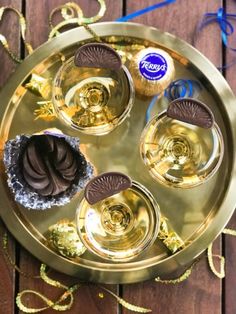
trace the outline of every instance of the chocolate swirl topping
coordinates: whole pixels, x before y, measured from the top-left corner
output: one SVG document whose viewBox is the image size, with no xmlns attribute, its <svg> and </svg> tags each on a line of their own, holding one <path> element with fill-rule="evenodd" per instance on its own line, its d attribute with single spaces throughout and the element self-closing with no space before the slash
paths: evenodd
<svg viewBox="0 0 236 314">
<path fill-rule="evenodd" d="M 22 153 L 21 166 L 23 178 L 31 188 L 35 190 L 39 195 L 46 196 L 55 196 L 67 190 L 75 179 L 77 175 L 80 163 L 75 151 L 73 149 L 64 139 L 56 136 L 48 135 L 37 135 L 31 137 Z"/>
</svg>

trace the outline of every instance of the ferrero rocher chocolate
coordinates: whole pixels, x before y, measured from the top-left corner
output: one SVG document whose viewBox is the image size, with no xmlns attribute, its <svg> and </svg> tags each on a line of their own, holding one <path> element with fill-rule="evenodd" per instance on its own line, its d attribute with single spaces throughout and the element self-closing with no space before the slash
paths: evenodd
<svg viewBox="0 0 236 314">
<path fill-rule="evenodd" d="M 129 69 L 133 79 L 135 87 L 137 93 L 147 96 L 153 96 L 162 93 L 166 89 L 173 79 L 175 72 L 174 64 L 173 60 L 169 54 L 165 51 L 157 48 L 150 47 L 142 50 L 137 53 L 133 58 L 130 63 Z"/>
</svg>

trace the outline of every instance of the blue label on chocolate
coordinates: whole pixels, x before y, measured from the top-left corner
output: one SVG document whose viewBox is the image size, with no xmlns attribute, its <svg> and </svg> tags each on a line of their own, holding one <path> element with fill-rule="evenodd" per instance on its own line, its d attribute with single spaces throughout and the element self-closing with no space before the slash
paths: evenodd
<svg viewBox="0 0 236 314">
<path fill-rule="evenodd" d="M 148 54 L 144 56 L 141 60 L 139 64 L 139 68 L 140 72 L 146 79 L 151 80 L 159 80 L 166 74 L 167 70 L 167 62 L 165 58 L 161 55 L 157 53 L 148 53 Z"/>
</svg>

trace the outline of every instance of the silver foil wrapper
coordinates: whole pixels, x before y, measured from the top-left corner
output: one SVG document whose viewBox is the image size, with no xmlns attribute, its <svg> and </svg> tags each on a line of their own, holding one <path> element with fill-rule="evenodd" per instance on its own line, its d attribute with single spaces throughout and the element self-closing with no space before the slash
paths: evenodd
<svg viewBox="0 0 236 314">
<path fill-rule="evenodd" d="M 81 152 L 79 148 L 79 139 L 77 138 L 68 136 L 61 133 L 44 132 L 41 134 L 48 134 L 64 138 L 74 151 L 78 153 L 81 160 L 81 168 L 73 183 L 71 185 L 66 191 L 55 196 L 41 196 L 28 185 L 23 178 L 19 164 L 19 158 L 28 141 L 32 135 L 17 135 L 15 139 L 9 140 L 5 143 L 3 160 L 8 178 L 7 181 L 8 185 L 13 193 L 16 201 L 28 209 L 43 210 L 50 208 L 53 206 L 62 206 L 70 202 L 71 198 L 78 192 L 84 188 L 87 183 L 93 176 L 93 168 L 91 164 L 85 160 L 85 156 Z"/>
</svg>

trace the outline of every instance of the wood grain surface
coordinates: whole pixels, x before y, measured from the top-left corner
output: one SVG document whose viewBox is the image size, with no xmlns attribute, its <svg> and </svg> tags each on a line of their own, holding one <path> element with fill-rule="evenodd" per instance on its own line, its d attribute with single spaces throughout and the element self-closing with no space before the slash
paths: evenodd
<svg viewBox="0 0 236 314">
<path fill-rule="evenodd" d="M 11 266 L 5 260 L 3 256 L 3 251 L 1 247 L 0 252 L 0 298 L 1 300 L 0 313 L 14 313 L 15 309 L 15 304 L 14 300 L 17 289 L 18 275 Z M 11 48 L 20 57 L 21 53 L 20 34 L 19 29 L 18 19 L 16 15 L 11 16 L 13 15 L 9 12 L 7 10 L 3 17 L 4 20 L 1 26 L 1 32 L 8 40 L 10 44 Z M 7 80 L 12 74 L 17 66 L 12 61 L 7 53 L 0 46 L 0 62 L 1 66 L 0 83 L 0 89 L 3 87 Z M 9 236 L 9 252 L 11 255 L 14 262 L 16 261 L 16 251 L 19 247 L 13 238 Z M 21 12 L 21 0 L 8 0 L 0 2 L 0 6 L 13 6 Z M 7 231 L 4 225 L 0 220 L 0 233 L 1 237 Z M 14 32 L 9 32 L 9 29 L 14 29 Z M 20 253 L 18 250 L 17 255 Z"/>
<path fill-rule="evenodd" d="M 175 308 L 175 313 L 182 314 L 189 313 L 200 314 L 204 313 L 215 314 L 221 313 L 221 281 L 213 277 L 209 271 L 206 260 L 203 258 L 196 268 L 189 280 L 178 285 L 166 285 L 150 282 L 132 285 L 123 287 L 123 297 L 128 299 L 135 303 L 142 301 L 142 305 L 151 307 L 154 313 L 158 313 L 172 314 Z M 137 18 L 135 21 L 155 27 L 168 32 L 172 33 L 190 43 L 191 44 L 196 25 L 206 11 L 215 12 L 221 4 L 221 1 L 209 0 L 210 1 L 181 0 L 169 6 Z M 222 53 L 219 30 L 212 25 L 198 37 L 196 42 L 197 48 L 207 56 L 211 61 L 217 65 L 221 65 L 222 59 Z M 136 2 L 129 0 L 127 2 L 127 12 L 129 13 L 141 7 L 141 2 L 143 7 L 148 4 L 151 5 L 157 2 L 152 0 Z M 217 240 L 218 251 L 220 253 L 221 239 Z M 214 47 L 214 49 L 209 49 L 209 46 Z M 188 8 L 194 8 L 193 12 Z M 124 314 L 129 313 L 125 309 Z M 211 36 L 208 35 L 211 31 Z"/>
<path fill-rule="evenodd" d="M 152 281 L 136 284 L 119 286 L 113 285 L 108 287 L 119 294 L 129 302 L 152 309 L 154 314 L 232 314 L 236 313 L 236 300 L 235 296 L 236 278 L 234 270 L 236 266 L 236 239 L 229 236 L 218 237 L 213 250 L 226 255 L 226 278 L 222 281 L 213 276 L 208 267 L 207 260 L 203 257 L 196 266 L 190 278 L 186 281 L 177 285 L 163 285 Z M 188 42 L 192 42 L 194 31 L 203 14 L 207 12 L 216 12 L 219 7 L 223 5 L 221 0 L 198 1 L 194 0 L 179 0 L 175 3 L 132 20 L 136 22 L 146 24 L 174 34 Z M 25 278 L 16 274 L 10 265 L 5 262 L 1 248 L 0 265 L 0 298 L 1 302 L 0 314 L 20 313 L 15 306 L 15 296 L 17 292 L 26 289 L 34 289 L 41 292 L 52 300 L 56 300 L 62 293 L 61 289 L 52 288 L 44 284 L 41 280 Z M 48 16 L 52 9 L 59 5 L 68 2 L 65 0 L 0 0 L 0 6 L 12 5 L 20 10 L 25 14 L 28 24 L 27 38 L 34 48 L 46 41 L 49 33 Z M 82 286 L 76 294 L 76 300 L 71 310 L 65 313 L 96 314 L 127 314 L 131 312 L 117 305 L 116 301 L 105 292 L 103 298 L 99 298 L 100 289 L 93 286 Z M 226 53 L 221 44 L 219 28 L 215 25 L 209 25 L 200 35 L 194 45 L 217 66 L 221 66 L 225 61 L 230 62 L 236 59 L 235 53 Z M 106 0 L 107 10 L 102 20 L 113 20 L 119 17 L 157 2 L 153 0 Z M 7 36 L 13 50 L 24 56 L 24 51 L 20 37 L 18 24 L 16 16 L 8 11 L 0 26 L 0 32 Z M 22 270 L 34 274 L 38 274 L 40 263 L 29 253 L 22 248 L 10 237 L 9 245 L 10 253 Z M 14 64 L 1 47 L 0 52 L 0 63 L 1 67 L 0 80 L 0 86 L 2 87 L 15 68 Z M 76 0 L 83 10 L 86 16 L 92 16 L 98 11 L 99 6 L 96 0 Z M 226 78 L 235 93 L 236 91 L 235 65 L 224 71 Z M 76 279 L 53 271 L 50 276 L 64 282 L 69 285 L 75 283 Z M 45 305 L 35 297 L 28 297 L 24 299 L 26 305 L 33 307 Z M 227 0 L 227 11 L 236 13 L 236 2 L 232 0 Z M 236 228 L 236 214 L 230 221 L 229 226 Z M 0 235 L 4 232 L 5 228 L 1 222 L 0 227 Z M 53 310 L 46 310 L 45 314 L 55 313 Z"/>
<path fill-rule="evenodd" d="M 222 298 L 224 306 L 225 314 L 236 313 L 236 300 L 234 291 L 234 287 L 236 287 L 236 277 L 235 273 L 236 265 L 236 238 L 228 235 L 223 236 L 224 253 L 227 262 L 226 267 L 226 277 L 223 283 L 223 291 Z M 225 76 L 228 82 L 235 94 L 236 94 L 236 77 L 235 72 L 236 66 L 235 61 L 236 63 L 236 57 L 234 53 L 228 50 L 227 50 L 225 58 L 225 62 L 228 64 L 235 64 L 225 70 Z M 227 13 L 232 13 L 230 12 L 236 13 L 236 1 L 226 1 L 226 7 Z M 227 227 L 236 229 L 236 211 L 233 217 Z M 230 45 L 234 47 L 236 46 L 236 41 L 231 39 L 229 42 Z M 236 24 L 233 22 L 234 28 Z"/>
</svg>

